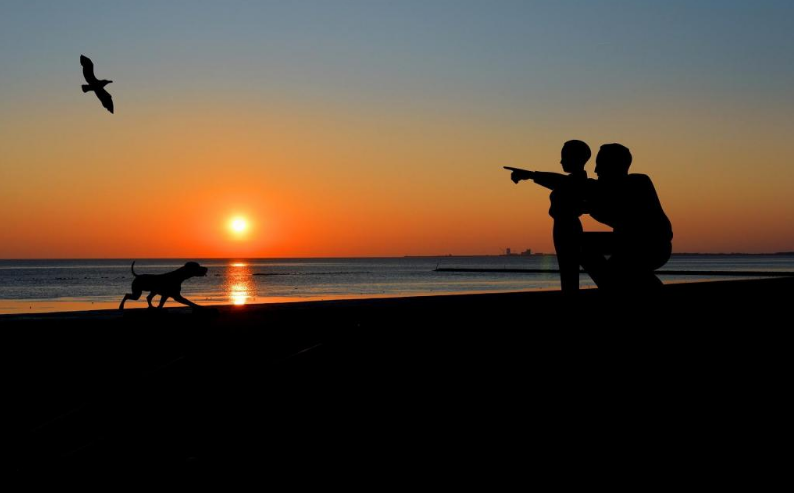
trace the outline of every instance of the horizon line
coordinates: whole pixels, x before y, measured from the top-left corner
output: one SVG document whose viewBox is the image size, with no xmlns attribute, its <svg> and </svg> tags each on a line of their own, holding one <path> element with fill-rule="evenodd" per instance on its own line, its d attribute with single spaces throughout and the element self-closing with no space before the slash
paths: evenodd
<svg viewBox="0 0 794 493">
<path fill-rule="evenodd" d="M 411 258 L 438 258 L 493 257 L 511 257 L 522 258 L 538 256 L 556 256 L 555 253 L 538 252 L 530 255 L 513 254 L 509 255 L 501 254 L 460 254 L 418 255 L 378 255 L 370 256 L 366 255 L 356 256 L 316 256 L 274 257 L 231 257 L 203 256 L 189 257 L 185 256 L 179 257 L 38 257 L 16 258 L 0 258 L 1 261 L 46 260 L 153 260 L 181 260 L 193 258 L 205 260 L 280 260 L 303 259 L 388 259 Z M 742 252 L 673 252 L 672 256 L 721 255 L 727 256 L 732 255 L 752 256 L 771 255 L 794 255 L 794 251 L 781 251 L 779 252 L 760 252 L 756 253 Z"/>
</svg>

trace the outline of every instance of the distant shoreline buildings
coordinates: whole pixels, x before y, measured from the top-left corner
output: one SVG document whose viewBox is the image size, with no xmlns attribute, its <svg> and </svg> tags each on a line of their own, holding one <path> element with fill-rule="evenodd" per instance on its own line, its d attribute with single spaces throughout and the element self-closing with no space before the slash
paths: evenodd
<svg viewBox="0 0 794 493">
<path fill-rule="evenodd" d="M 531 249 L 527 249 L 524 251 L 520 253 L 513 253 L 510 248 L 505 248 L 505 253 L 500 256 L 529 256 L 533 255 Z"/>
</svg>

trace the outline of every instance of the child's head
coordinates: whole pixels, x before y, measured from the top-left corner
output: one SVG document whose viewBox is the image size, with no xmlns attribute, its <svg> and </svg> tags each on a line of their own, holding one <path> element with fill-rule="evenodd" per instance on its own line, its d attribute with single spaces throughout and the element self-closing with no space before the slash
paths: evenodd
<svg viewBox="0 0 794 493">
<path fill-rule="evenodd" d="M 585 165 L 591 156 L 591 151 L 589 147 L 585 142 L 578 140 L 572 140 L 565 142 L 561 151 L 561 164 L 563 169 L 566 173 L 570 173 L 583 170 Z"/>
</svg>

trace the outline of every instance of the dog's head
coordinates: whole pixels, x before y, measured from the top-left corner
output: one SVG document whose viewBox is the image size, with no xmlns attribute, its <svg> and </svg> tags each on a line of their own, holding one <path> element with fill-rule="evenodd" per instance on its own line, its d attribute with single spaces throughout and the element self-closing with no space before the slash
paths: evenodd
<svg viewBox="0 0 794 493">
<path fill-rule="evenodd" d="M 202 276 L 206 276 L 208 268 L 202 266 L 201 267 L 199 263 L 190 261 L 186 263 L 183 268 L 187 276 L 187 277 Z"/>
</svg>

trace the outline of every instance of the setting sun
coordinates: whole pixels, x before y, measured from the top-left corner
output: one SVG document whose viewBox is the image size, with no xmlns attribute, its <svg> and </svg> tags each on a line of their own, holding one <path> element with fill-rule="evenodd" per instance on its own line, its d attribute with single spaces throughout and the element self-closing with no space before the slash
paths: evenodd
<svg viewBox="0 0 794 493">
<path fill-rule="evenodd" d="M 230 224 L 231 230 L 236 233 L 241 233 L 245 232 L 248 228 L 248 223 L 245 218 L 237 217 L 232 220 Z"/>
</svg>

